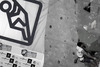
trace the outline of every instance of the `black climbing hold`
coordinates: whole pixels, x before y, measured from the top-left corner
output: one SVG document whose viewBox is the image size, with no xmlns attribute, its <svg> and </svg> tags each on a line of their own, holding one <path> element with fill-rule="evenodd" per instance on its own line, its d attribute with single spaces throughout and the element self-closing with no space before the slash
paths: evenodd
<svg viewBox="0 0 100 67">
<path fill-rule="evenodd" d="M 71 53 L 74 55 L 75 55 L 75 52 Z"/>
<path fill-rule="evenodd" d="M 48 26 L 51 28 L 52 28 L 52 25 Z"/>
<path fill-rule="evenodd" d="M 91 6 L 90 8 L 91 4 L 90 2 L 86 7 L 83 8 L 84 10 L 90 13 L 91 11 Z"/>
<path fill-rule="evenodd" d="M 58 60 L 58 64 L 60 64 L 60 60 Z"/>
<path fill-rule="evenodd" d="M 64 17 L 60 17 L 61 21 L 63 18 Z"/>
<path fill-rule="evenodd" d="M 76 4 L 77 2 L 77 0 L 73 0 L 75 1 Z"/>
<path fill-rule="evenodd" d="M 52 47 L 50 44 L 50 49 Z"/>
<path fill-rule="evenodd" d="M 91 10 L 90 7 L 85 7 L 84 10 L 90 13 Z"/>
</svg>

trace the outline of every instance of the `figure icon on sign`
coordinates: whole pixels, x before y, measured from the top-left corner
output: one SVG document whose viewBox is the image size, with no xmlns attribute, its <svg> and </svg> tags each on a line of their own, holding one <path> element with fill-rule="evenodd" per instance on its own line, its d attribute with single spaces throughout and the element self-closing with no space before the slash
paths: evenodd
<svg viewBox="0 0 100 67">
<path fill-rule="evenodd" d="M 2 1 L 0 6 L 2 6 L 0 7 L 2 11 L 7 13 L 7 15 L 10 27 L 14 29 L 22 31 L 23 36 L 24 40 L 28 40 L 30 36 L 29 22 L 28 19 L 28 13 L 22 8 L 24 7 L 20 7 L 22 6 L 15 0 L 13 0 L 14 4 L 13 9 L 10 13 L 10 11 L 12 7 L 11 3 L 8 1 Z M 19 17 L 18 16 L 14 22 L 13 23 L 11 18 L 15 17 L 23 13 L 25 17 L 25 22 Z M 25 30 L 23 28 L 19 27 L 16 26 L 17 23 L 19 23 L 24 27 L 26 27 L 27 34 L 25 34 Z M 5 5 L 9 6 L 7 7 L 3 7 Z M 17 12 L 15 11 L 17 10 Z M 17 9 L 17 8 L 18 8 L 19 9 Z M 27 36 L 28 36 L 28 37 L 27 38 Z"/>
<path fill-rule="evenodd" d="M 7 14 L 8 24 L 9 22 L 9 27 L 14 30 L 21 31 L 22 36 L 23 40 L 24 41 L 21 41 L 10 38 L 4 36 L 0 36 L 0 38 L 6 40 L 21 44 L 26 45 L 31 45 L 32 44 L 34 35 L 37 25 L 37 23 L 39 19 L 40 13 L 42 8 L 42 4 L 41 3 L 37 1 L 28 0 L 24 0 L 22 1 L 27 2 L 33 4 L 31 3 L 35 4 L 34 3 L 39 5 L 38 11 L 36 17 L 35 22 L 34 20 L 35 24 L 33 25 L 36 25 L 36 26 L 34 26 L 32 30 L 32 35 L 30 32 L 29 19 L 28 12 L 24 9 L 26 8 L 23 8 L 21 4 L 18 4 L 20 3 L 16 0 L 10 0 L 13 2 L 13 6 L 12 3 L 11 4 L 8 0 L 5 0 L 1 2 L 0 5 L 0 10 L 5 13 Z M 26 42 L 27 40 L 27 44 Z M 19 24 L 21 25 L 18 25 Z"/>
</svg>

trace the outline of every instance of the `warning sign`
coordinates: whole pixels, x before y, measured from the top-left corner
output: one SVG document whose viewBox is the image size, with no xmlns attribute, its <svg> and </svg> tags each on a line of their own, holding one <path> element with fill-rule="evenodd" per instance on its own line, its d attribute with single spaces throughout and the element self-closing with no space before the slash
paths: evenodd
<svg viewBox="0 0 100 67">
<path fill-rule="evenodd" d="M 41 13 L 42 7 L 42 3 L 38 1 L 32 0 L 0 0 L 0 39 L 6 40 L 9 41 L 20 44 L 27 45 L 31 45 L 34 40 L 35 31 L 36 31 L 38 23 L 39 18 Z"/>
</svg>

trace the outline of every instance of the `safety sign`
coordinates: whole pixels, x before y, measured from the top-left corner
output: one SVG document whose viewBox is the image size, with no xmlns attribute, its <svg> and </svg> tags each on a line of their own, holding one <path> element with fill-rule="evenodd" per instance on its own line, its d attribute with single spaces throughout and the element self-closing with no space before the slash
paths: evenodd
<svg viewBox="0 0 100 67">
<path fill-rule="evenodd" d="M 34 39 L 35 32 L 37 28 L 39 18 L 41 13 L 42 7 L 42 3 L 38 1 L 34 0 L 0 0 L 0 39 L 6 40 L 9 41 L 20 44 L 27 45 L 27 46 L 32 44 L 32 43 Z M 34 13 L 31 13 L 32 12 Z"/>
</svg>

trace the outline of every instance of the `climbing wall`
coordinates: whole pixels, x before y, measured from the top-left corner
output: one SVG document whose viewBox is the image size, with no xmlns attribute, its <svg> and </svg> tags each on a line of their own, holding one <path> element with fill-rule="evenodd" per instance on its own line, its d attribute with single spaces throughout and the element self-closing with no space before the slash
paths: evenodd
<svg viewBox="0 0 100 67">
<path fill-rule="evenodd" d="M 100 25 L 99 21 L 100 13 L 100 4 L 99 0 L 50 0 L 49 4 L 49 8 L 48 17 L 46 28 L 45 43 L 45 62 L 44 67 L 86 67 L 88 66 L 83 63 L 78 62 L 77 64 L 74 64 L 74 59 L 76 58 L 75 53 L 76 49 L 75 51 L 76 44 L 79 38 L 81 42 L 83 42 L 87 44 L 87 46 L 92 46 L 90 45 L 91 43 L 98 44 L 96 43 L 99 38 L 100 30 Z"/>
<path fill-rule="evenodd" d="M 74 0 L 50 0 L 49 3 L 49 7 L 48 16 L 46 28 L 45 43 L 45 60 L 44 67 L 85 67 L 83 63 L 78 62 L 78 64 L 74 64 L 74 59 L 77 57 L 74 55 L 77 39 L 78 41 L 78 35 L 76 27 L 78 26 L 77 17 L 77 5 L 76 5 Z"/>
<path fill-rule="evenodd" d="M 83 0 L 85 1 L 78 0 L 80 1 L 77 0 L 78 8 L 78 13 L 77 17 L 78 15 L 77 21 L 78 19 L 78 25 L 77 30 L 80 40 L 83 42 L 90 44 L 96 40 L 97 40 L 100 34 L 100 22 L 99 24 L 100 20 L 99 17 L 100 19 L 100 4 L 99 0 Z"/>
</svg>

